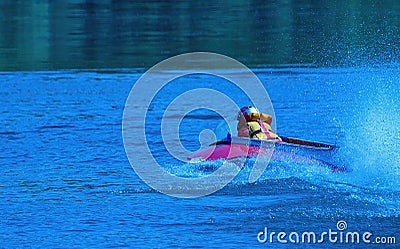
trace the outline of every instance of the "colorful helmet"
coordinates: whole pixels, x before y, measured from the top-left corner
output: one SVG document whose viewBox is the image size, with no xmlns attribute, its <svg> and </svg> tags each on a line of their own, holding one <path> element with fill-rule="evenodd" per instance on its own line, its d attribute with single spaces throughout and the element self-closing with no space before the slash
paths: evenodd
<svg viewBox="0 0 400 249">
<path fill-rule="evenodd" d="M 240 109 L 239 115 L 242 114 L 246 120 L 247 121 L 251 121 L 253 118 L 254 114 L 259 114 L 259 113 L 258 109 L 252 106 L 245 106 Z"/>
</svg>

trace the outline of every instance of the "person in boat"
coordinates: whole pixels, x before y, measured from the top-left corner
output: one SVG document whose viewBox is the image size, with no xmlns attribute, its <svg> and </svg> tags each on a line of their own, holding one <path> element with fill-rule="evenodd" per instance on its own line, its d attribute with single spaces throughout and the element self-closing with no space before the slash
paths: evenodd
<svg viewBox="0 0 400 249">
<path fill-rule="evenodd" d="M 281 140 L 281 138 L 273 131 L 271 126 L 272 120 L 272 116 L 264 113 L 260 113 L 256 107 L 250 106 L 246 106 L 241 108 L 239 112 L 237 117 L 238 123 L 237 128 L 239 137 L 249 137 L 254 139 L 267 140 Z"/>
</svg>

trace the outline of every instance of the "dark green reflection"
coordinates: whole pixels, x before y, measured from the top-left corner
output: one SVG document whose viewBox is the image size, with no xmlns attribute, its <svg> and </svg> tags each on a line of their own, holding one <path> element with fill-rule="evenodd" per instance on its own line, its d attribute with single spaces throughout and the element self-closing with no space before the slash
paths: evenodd
<svg viewBox="0 0 400 249">
<path fill-rule="evenodd" d="M 146 68 L 168 57 L 186 52 L 199 51 L 207 51 L 220 53 L 231 56 L 252 67 L 271 67 L 297 64 L 301 65 L 328 66 L 349 66 L 372 65 L 398 62 L 399 54 L 400 1 L 311 1 L 307 0 L 287 1 L 236 0 L 232 1 L 132 1 L 102 0 L 46 1 L 0 0 L 0 70 L 47 70 L 73 68 Z"/>
</svg>

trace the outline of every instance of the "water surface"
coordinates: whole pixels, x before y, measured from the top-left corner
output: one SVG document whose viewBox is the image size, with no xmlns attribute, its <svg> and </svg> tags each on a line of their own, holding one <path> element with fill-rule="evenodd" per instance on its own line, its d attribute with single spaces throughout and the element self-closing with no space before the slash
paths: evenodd
<svg viewBox="0 0 400 249">
<path fill-rule="evenodd" d="M 190 1 L 117 1 L 108 0 L 92 1 L 85 0 L 63 1 L 12 1 L 6 0 L 0 2 L 0 67 L 1 71 L 18 70 L 47 70 L 71 68 L 147 68 L 166 58 L 186 52 L 203 51 L 221 53 L 239 60 L 252 68 L 290 64 L 300 64 L 329 67 L 336 66 L 353 66 L 398 63 L 399 51 L 397 44 L 399 39 L 400 5 L 399 1 L 347 1 L 343 3 L 328 1 L 247 1 L 237 0 L 226 3 L 211 1 L 194 2 Z"/>
<path fill-rule="evenodd" d="M 337 174 L 306 164 L 289 162 L 270 165 L 255 185 L 247 182 L 249 170 L 245 169 L 234 181 L 220 191 L 210 196 L 191 200 L 174 198 L 155 192 L 135 175 L 125 155 L 122 139 L 121 120 L 126 97 L 133 83 L 142 74 L 122 70 L 118 72 L 100 71 L 90 73 L 82 71 L 19 73 L 2 73 L 3 85 L 0 91 L 0 103 L 3 122 L 0 134 L 4 142 L 0 144 L 2 169 L 0 189 L 3 231 L 0 236 L 3 247 L 139 247 L 143 248 L 196 246 L 205 247 L 247 247 L 266 246 L 257 242 L 257 233 L 267 227 L 276 231 L 297 232 L 310 231 L 320 232 L 330 228 L 335 230 L 337 220 L 346 220 L 350 231 L 371 231 L 376 236 L 399 236 L 399 157 L 398 126 L 393 125 L 398 121 L 399 91 L 395 84 L 399 80 L 398 69 L 376 69 L 368 71 L 355 69 L 294 69 L 262 69 L 257 74 L 270 94 L 275 109 L 279 133 L 313 140 L 338 143 L 341 147 L 339 156 L 346 160 L 351 173 Z M 173 160 L 165 149 L 159 146 L 159 128 L 156 121 L 147 134 L 152 138 L 150 145 L 163 167 L 179 175 L 196 176 L 208 166 L 198 168 Z M 199 82 L 198 77 L 187 77 L 176 82 L 174 90 L 165 91 L 153 104 L 156 111 L 165 108 L 165 102 L 188 88 L 213 85 L 235 94 L 235 89 L 224 81 L 210 81 L 206 78 Z M 214 116 L 205 111 L 196 117 L 187 117 L 191 123 L 195 122 L 198 129 L 182 127 L 181 136 L 190 150 L 198 149 L 198 131 L 218 125 Z M 244 96 L 235 96 L 235 101 L 243 101 Z"/>
</svg>

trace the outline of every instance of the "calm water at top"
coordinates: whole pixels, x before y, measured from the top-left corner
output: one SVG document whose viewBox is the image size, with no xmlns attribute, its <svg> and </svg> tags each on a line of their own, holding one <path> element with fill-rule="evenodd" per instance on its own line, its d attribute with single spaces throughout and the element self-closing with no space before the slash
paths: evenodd
<svg viewBox="0 0 400 249">
<path fill-rule="evenodd" d="M 238 0 L 226 2 L 216 1 L 127 1 L 97 0 L 43 1 L 1 0 L 0 5 L 0 71 L 21 70 L 47 70 L 71 68 L 148 68 L 163 59 L 185 52 L 204 51 L 221 53 L 239 60 L 252 68 L 290 64 L 300 64 L 320 66 L 355 66 L 398 62 L 400 53 L 398 43 L 400 36 L 400 1 L 370 1 L 356 0 L 340 2 L 334 1 L 308 1 L 304 0 L 274 1 L 246 1 Z"/>
</svg>

